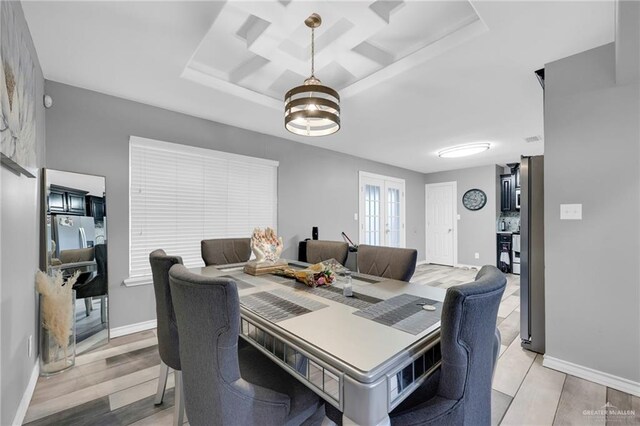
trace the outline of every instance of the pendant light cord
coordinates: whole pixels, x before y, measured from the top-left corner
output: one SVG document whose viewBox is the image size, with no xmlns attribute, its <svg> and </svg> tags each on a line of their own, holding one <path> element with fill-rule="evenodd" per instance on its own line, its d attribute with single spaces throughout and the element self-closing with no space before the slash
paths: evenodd
<svg viewBox="0 0 640 426">
<path fill-rule="evenodd" d="M 315 28 L 311 28 L 312 33 L 311 48 L 311 56 L 312 54 L 311 63 L 311 76 L 314 77 L 315 65 L 314 61 L 315 51 L 315 45 L 314 41 L 315 39 L 314 34 Z"/>
</svg>

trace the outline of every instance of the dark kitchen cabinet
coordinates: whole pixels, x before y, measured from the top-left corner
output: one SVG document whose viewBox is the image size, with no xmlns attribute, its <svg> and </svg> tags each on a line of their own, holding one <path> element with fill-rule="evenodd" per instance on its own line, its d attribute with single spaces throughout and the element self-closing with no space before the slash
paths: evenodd
<svg viewBox="0 0 640 426">
<path fill-rule="evenodd" d="M 58 213 L 66 213 L 66 193 L 64 190 L 60 190 L 52 187 L 49 194 L 48 201 L 49 212 L 53 214 Z"/>
<path fill-rule="evenodd" d="M 51 185 L 49 189 L 48 206 L 49 213 L 54 214 L 59 214 L 78 215 L 82 216 L 86 215 L 86 210 L 85 199 L 87 192 L 71 188 L 62 187 L 62 186 Z"/>
<path fill-rule="evenodd" d="M 514 178 L 514 182 L 513 183 L 515 188 L 520 188 L 520 163 L 508 163 L 507 165 L 510 169 L 511 174 Z"/>
<path fill-rule="evenodd" d="M 514 184 L 515 179 L 513 175 L 510 174 L 500 175 L 501 197 L 501 211 L 515 211 L 515 189 Z"/>
<path fill-rule="evenodd" d="M 93 217 L 97 221 L 102 221 L 106 215 L 105 206 L 105 201 L 103 197 L 91 196 L 86 196 L 86 215 Z"/>
<path fill-rule="evenodd" d="M 67 194 L 67 210 L 68 214 L 80 215 L 84 216 L 86 212 L 85 201 L 85 193 L 68 191 Z"/>
</svg>

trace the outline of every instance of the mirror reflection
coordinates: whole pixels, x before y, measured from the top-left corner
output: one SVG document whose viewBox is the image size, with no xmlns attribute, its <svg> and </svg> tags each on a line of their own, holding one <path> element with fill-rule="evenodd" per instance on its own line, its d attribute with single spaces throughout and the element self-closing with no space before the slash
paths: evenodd
<svg viewBox="0 0 640 426">
<path fill-rule="evenodd" d="M 76 295 L 75 313 L 76 329 L 76 354 L 82 353 L 106 343 L 108 339 L 108 290 L 107 267 L 107 223 L 105 181 L 104 177 L 53 170 L 45 170 L 45 245 L 46 270 L 50 274 L 59 270 L 65 278 L 72 275 L 78 271 L 80 274 L 74 288 Z"/>
</svg>

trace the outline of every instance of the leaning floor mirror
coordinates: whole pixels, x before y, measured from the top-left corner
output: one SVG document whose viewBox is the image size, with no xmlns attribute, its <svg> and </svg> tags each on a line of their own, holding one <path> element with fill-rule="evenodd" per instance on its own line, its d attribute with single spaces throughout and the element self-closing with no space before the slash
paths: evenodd
<svg viewBox="0 0 640 426">
<path fill-rule="evenodd" d="M 75 313 L 76 355 L 85 352 L 107 343 L 109 339 L 107 257 L 107 218 L 105 177 L 46 169 L 44 173 L 43 208 L 43 261 L 46 272 L 50 275 L 60 271 L 65 278 L 79 274 L 73 288 L 75 292 Z"/>
</svg>

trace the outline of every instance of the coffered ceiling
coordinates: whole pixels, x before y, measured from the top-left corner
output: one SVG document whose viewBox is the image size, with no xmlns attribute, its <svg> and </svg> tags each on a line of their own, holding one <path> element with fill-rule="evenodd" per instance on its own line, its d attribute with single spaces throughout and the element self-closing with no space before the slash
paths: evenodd
<svg viewBox="0 0 640 426">
<path fill-rule="evenodd" d="M 122 1 L 106 2 L 22 1 L 45 78 L 248 129 L 423 172 L 428 172 L 515 161 L 522 155 L 543 153 L 543 141 L 526 143 L 525 138 L 543 134 L 543 93 L 533 73 L 545 64 L 614 40 L 614 1 L 437 1 L 403 0 L 320 1 L 290 0 L 232 1 Z M 326 84 L 338 89 L 342 99 L 342 129 L 334 135 L 317 138 L 297 137 L 284 130 L 282 98 L 286 90 L 301 83 L 310 73 L 310 31 L 302 21 L 314 11 L 322 15 L 323 24 L 317 31 L 316 75 Z M 459 159 L 440 159 L 435 152 L 445 147 L 477 141 L 491 141 L 492 149 L 476 156 Z"/>
<path fill-rule="evenodd" d="M 475 37 L 487 30 L 472 6 L 466 1 L 437 2 L 378 1 L 344 2 L 226 2 L 186 66 L 182 76 L 198 83 L 278 109 L 282 108 L 283 94 L 289 89 L 302 83 L 310 74 L 311 48 L 309 28 L 302 22 L 312 9 L 323 17 L 324 24 L 316 30 L 315 63 L 315 75 L 340 91 L 343 99 L 396 76 L 465 41 Z"/>
</svg>

